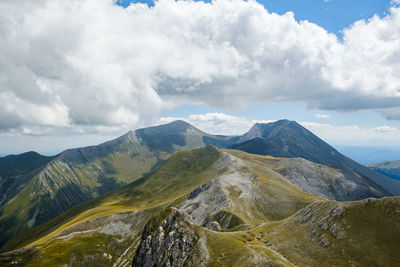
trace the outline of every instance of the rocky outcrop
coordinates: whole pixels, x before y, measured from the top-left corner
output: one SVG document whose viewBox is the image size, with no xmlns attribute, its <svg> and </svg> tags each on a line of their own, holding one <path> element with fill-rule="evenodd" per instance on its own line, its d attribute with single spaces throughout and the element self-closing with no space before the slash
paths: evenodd
<svg viewBox="0 0 400 267">
<path fill-rule="evenodd" d="M 278 167 L 274 169 L 298 187 L 307 192 L 313 194 L 332 200 L 345 201 L 351 201 L 358 200 L 370 197 L 383 197 L 388 193 L 365 177 L 347 168 L 331 167 L 319 164 L 300 158 L 294 158 L 292 159 L 286 159 L 276 162 Z"/>
<path fill-rule="evenodd" d="M 331 203 L 335 205 L 333 205 L 325 211 L 321 211 L 320 205 L 321 204 L 317 202 L 301 210 L 294 216 L 294 221 L 296 225 L 307 224 L 306 230 L 311 238 L 317 242 L 319 246 L 326 248 L 330 245 L 327 234 L 331 236 L 336 239 L 345 239 L 347 234 L 345 228 L 343 221 L 337 220 L 345 215 L 345 208 L 343 204 L 336 202 L 324 202 L 327 203 Z"/>
<path fill-rule="evenodd" d="M 203 226 L 208 229 L 216 232 L 220 232 L 222 229 L 221 225 L 218 222 L 214 221 L 209 221 Z"/>
<path fill-rule="evenodd" d="M 192 219 L 187 213 L 178 209 L 173 208 L 168 217 L 160 223 L 156 223 L 160 216 L 154 217 L 147 225 L 144 230 L 140 243 L 133 261 L 132 266 L 205 266 L 209 256 L 203 240 L 196 232 L 196 228 Z"/>
</svg>

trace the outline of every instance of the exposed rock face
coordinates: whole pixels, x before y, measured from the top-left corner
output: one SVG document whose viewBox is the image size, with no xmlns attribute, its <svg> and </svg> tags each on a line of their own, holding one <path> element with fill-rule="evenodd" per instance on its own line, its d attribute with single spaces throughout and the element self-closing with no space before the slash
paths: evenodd
<svg viewBox="0 0 400 267">
<path fill-rule="evenodd" d="M 322 212 L 317 208 L 315 208 L 319 206 L 318 202 L 317 202 L 298 212 L 294 217 L 294 221 L 297 225 L 306 224 L 308 225 L 306 229 L 310 237 L 314 239 L 321 247 L 327 248 L 330 244 L 325 233 L 329 233 L 336 239 L 341 239 L 346 238 L 347 233 L 346 232 L 345 227 L 341 221 L 336 219 L 338 219 L 345 215 L 345 207 L 341 204 L 333 206 L 326 211 Z"/>
<path fill-rule="evenodd" d="M 145 228 L 140 243 L 133 261 L 132 266 L 205 266 L 208 258 L 208 252 L 201 237 L 196 232 L 193 220 L 186 212 L 173 208 L 172 213 L 163 221 L 159 225 L 152 219 Z"/>
<path fill-rule="evenodd" d="M 211 221 L 207 222 L 204 226 L 205 228 L 218 232 L 220 232 L 222 229 L 221 225 L 218 222 L 214 221 Z"/>
<path fill-rule="evenodd" d="M 301 158 L 295 158 L 291 159 L 287 159 L 277 162 L 277 166 L 276 170 L 287 179 L 300 188 L 307 192 L 327 198 L 331 200 L 348 201 L 358 200 L 370 197 L 381 197 L 385 196 L 386 192 L 368 179 L 349 169 L 329 167 L 324 165 L 317 164 Z"/>
<path fill-rule="evenodd" d="M 210 221 L 217 221 L 223 229 L 230 229 L 239 225 L 255 225 L 266 221 L 283 219 L 300 209 L 299 202 L 304 206 L 311 202 L 304 192 L 297 189 L 292 190 L 293 185 L 278 173 L 264 166 L 254 165 L 247 161 L 234 156 L 223 151 L 220 157 L 213 166 L 219 171 L 217 177 L 198 187 L 189 194 L 188 200 L 183 203 L 180 208 L 189 214 L 197 225 L 204 226 Z M 286 197 L 293 194 L 293 197 Z M 297 200 L 302 198 L 302 202 Z"/>
</svg>

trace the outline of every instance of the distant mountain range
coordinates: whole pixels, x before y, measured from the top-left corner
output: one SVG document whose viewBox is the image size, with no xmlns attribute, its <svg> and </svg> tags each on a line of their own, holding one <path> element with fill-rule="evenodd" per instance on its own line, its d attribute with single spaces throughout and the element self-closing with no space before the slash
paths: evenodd
<svg viewBox="0 0 400 267">
<path fill-rule="evenodd" d="M 168 251 L 161 255 L 154 251 L 148 251 L 145 242 L 153 238 L 159 224 L 169 233 L 176 223 L 183 226 L 175 231 L 184 231 L 178 237 L 186 236 L 209 251 L 223 245 L 206 240 L 229 238 L 222 235 L 209 234 L 207 229 L 229 231 L 248 230 L 247 235 L 263 235 L 270 231 L 250 232 L 258 225 L 287 219 L 289 225 L 298 217 L 290 217 L 297 212 L 307 212 L 307 206 L 317 201 L 322 201 L 330 204 L 315 206 L 315 217 L 328 208 L 333 209 L 341 205 L 326 200 L 356 200 L 396 195 L 400 195 L 400 183 L 359 164 L 344 156 L 296 122 L 283 120 L 272 123 L 257 124 L 243 136 L 221 136 L 208 134 L 183 121 L 132 131 L 114 140 L 95 146 L 67 150 L 53 157 L 45 157 L 33 152 L 0 158 L 0 192 L 5 192 L 0 207 L 0 243 L 4 245 L 2 250 L 18 250 L 0 255 L 0 264 L 10 264 L 18 258 L 21 264 L 53 265 L 72 264 L 97 264 L 122 266 L 131 261 L 137 249 L 134 264 L 157 264 L 156 259 L 172 260 L 177 253 Z M 264 259 L 252 249 L 248 249 L 250 238 L 244 252 L 247 257 L 257 257 L 263 263 L 275 263 L 279 257 L 282 263 L 289 264 L 290 260 L 268 246 L 260 250 L 267 255 Z M 332 240 L 316 229 L 311 239 L 321 243 L 323 247 Z M 182 246 L 186 244 L 171 244 L 160 236 L 152 242 L 161 246 Z M 208 263 L 221 262 L 218 255 L 208 254 Z M 347 217 L 351 228 L 360 222 L 352 217 Z M 196 256 L 191 254 L 186 257 L 196 264 Z M 203 251 L 193 250 L 204 259 Z M 286 233 L 295 229 L 279 228 Z M 244 249 L 243 247 L 230 248 L 226 250 Z M 241 242 L 235 236 L 232 242 Z M 222 246 L 221 254 L 227 253 Z M 300 260 L 295 263 L 307 264 Z"/>
<path fill-rule="evenodd" d="M 398 180 L 400 180 L 400 160 L 397 160 L 393 161 L 386 161 L 369 165 L 367 166 L 369 167 L 375 171 L 392 178 Z"/>
<path fill-rule="evenodd" d="M 400 147 L 396 147 L 392 148 L 384 147 L 360 146 L 334 146 L 339 152 L 356 161 L 364 165 L 374 164 L 374 163 L 386 161 L 399 160 L 400 158 Z"/>
</svg>

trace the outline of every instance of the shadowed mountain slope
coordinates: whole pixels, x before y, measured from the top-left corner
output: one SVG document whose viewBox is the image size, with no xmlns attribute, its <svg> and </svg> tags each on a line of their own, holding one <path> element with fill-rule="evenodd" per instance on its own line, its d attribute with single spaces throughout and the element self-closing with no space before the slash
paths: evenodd
<svg viewBox="0 0 400 267">
<path fill-rule="evenodd" d="M 394 195 L 400 195 L 400 182 L 395 181 L 360 164 L 348 158 L 341 154 L 332 147 L 323 141 L 311 132 L 294 121 L 285 120 L 282 120 L 271 123 L 263 124 L 257 123 L 246 133 L 239 139 L 237 144 L 232 145 L 228 148 L 237 149 L 250 153 L 265 155 L 269 155 L 277 157 L 300 157 L 318 163 L 331 166 L 335 166 L 349 168 L 372 181 Z"/>
<path fill-rule="evenodd" d="M 40 170 L 43 167 L 50 161 L 51 161 L 53 157 L 46 157 L 32 151 L 17 155 L 11 155 L 1 158 L 0 159 L 0 207 L 8 201 L 18 193 L 20 189 L 24 187 Z"/>
</svg>

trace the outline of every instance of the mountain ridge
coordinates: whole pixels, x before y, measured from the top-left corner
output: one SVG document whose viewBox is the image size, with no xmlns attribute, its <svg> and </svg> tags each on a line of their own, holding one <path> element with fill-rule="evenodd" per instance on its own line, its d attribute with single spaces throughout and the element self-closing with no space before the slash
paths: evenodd
<svg viewBox="0 0 400 267">
<path fill-rule="evenodd" d="M 134 181 L 155 168 L 177 151 L 202 147 L 210 143 L 217 145 L 221 142 L 229 142 L 230 137 L 208 135 L 191 125 L 183 121 L 176 121 L 168 124 L 130 131 L 117 138 L 98 145 L 72 149 L 68 149 L 53 157 L 41 167 L 41 171 L 32 176 L 21 191 L 4 200 L 0 210 L 0 246 L 8 239 L 27 229 L 45 222 L 78 204 L 82 203 Z"/>
<path fill-rule="evenodd" d="M 284 120 L 280 120 L 275 122 L 265 124 L 259 123 L 255 124 L 252 128 L 239 139 L 237 143 L 230 146 L 231 149 L 238 149 L 246 152 L 279 157 L 300 157 L 318 163 L 330 166 L 336 166 L 349 168 L 364 176 L 394 195 L 400 195 L 400 183 L 372 170 L 369 168 L 358 163 L 343 155 L 331 146 L 319 138 L 310 131 L 294 121 Z"/>
</svg>

